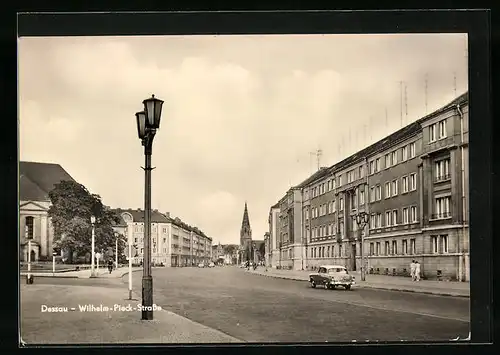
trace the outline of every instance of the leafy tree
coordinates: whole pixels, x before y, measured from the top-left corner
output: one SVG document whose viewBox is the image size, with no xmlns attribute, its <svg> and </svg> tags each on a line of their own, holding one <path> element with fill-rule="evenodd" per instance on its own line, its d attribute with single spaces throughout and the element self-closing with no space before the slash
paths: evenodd
<svg viewBox="0 0 500 355">
<path fill-rule="evenodd" d="M 265 254 L 265 243 L 260 243 L 259 247 L 259 251 L 261 258 L 264 258 Z"/>
<path fill-rule="evenodd" d="M 91 216 L 96 216 L 95 232 L 95 251 L 98 252 L 112 248 L 114 256 L 115 238 L 112 225 L 119 222 L 119 217 L 112 211 L 102 204 L 101 197 L 96 194 L 92 194 L 81 184 L 71 181 L 61 181 L 49 192 L 49 196 L 51 203 L 48 214 L 51 219 L 54 230 L 54 239 L 53 244 L 55 249 L 61 249 L 67 251 L 68 258 L 68 262 L 72 264 L 74 255 L 79 256 L 84 256 L 91 253 L 91 239 L 92 233 Z M 120 256 L 122 254 L 126 244 L 124 236 L 119 236 L 118 251 Z"/>
</svg>

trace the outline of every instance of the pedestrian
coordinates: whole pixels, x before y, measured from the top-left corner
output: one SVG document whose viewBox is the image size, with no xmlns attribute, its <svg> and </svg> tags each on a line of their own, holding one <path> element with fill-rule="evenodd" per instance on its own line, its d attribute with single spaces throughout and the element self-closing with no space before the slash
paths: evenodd
<svg viewBox="0 0 500 355">
<path fill-rule="evenodd" d="M 109 274 L 111 274 L 113 269 L 113 262 L 110 258 L 108 261 L 108 266 Z"/>
<path fill-rule="evenodd" d="M 416 281 L 420 281 L 420 274 L 421 270 L 420 267 L 420 263 L 417 261 L 415 261 L 415 279 Z"/>
<path fill-rule="evenodd" d="M 410 272 L 412 280 L 413 281 L 415 281 L 415 275 L 416 267 L 415 260 L 412 260 L 410 266 Z"/>
</svg>

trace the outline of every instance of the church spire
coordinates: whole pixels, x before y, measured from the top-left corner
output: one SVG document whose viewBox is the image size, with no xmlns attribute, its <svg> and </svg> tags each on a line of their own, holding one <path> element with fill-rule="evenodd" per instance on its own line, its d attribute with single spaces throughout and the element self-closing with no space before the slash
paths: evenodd
<svg viewBox="0 0 500 355">
<path fill-rule="evenodd" d="M 244 213 L 242 223 L 242 228 L 248 227 L 249 230 L 250 228 L 250 226 L 248 214 L 247 202 L 245 200 Z"/>
</svg>

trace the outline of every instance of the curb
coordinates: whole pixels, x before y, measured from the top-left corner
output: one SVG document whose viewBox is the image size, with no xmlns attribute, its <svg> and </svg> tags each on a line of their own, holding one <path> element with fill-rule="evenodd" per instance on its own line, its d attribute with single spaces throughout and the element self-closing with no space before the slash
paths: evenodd
<svg viewBox="0 0 500 355">
<path fill-rule="evenodd" d="M 124 276 L 129 274 L 129 271 L 127 271 L 123 273 L 119 278 L 123 278 Z M 144 270 L 140 269 L 138 270 L 132 270 L 132 273 L 142 271 Z"/>
<path fill-rule="evenodd" d="M 62 275 L 59 276 L 50 274 L 45 275 L 43 274 L 36 275 L 34 274 L 31 275 L 34 277 L 51 278 L 72 278 L 76 279 L 80 277 L 76 276 Z M 27 274 L 22 274 L 19 276 L 23 277 L 27 276 Z"/>
<path fill-rule="evenodd" d="M 467 295 L 455 293 L 451 293 L 435 291 L 426 291 L 416 290 L 404 289 L 396 287 L 392 288 L 383 287 L 370 285 L 363 285 L 356 283 L 356 287 L 363 288 L 367 288 L 383 290 L 414 293 L 428 294 L 432 295 L 453 297 L 470 298 L 470 295 Z M 303 279 L 295 277 L 280 276 L 267 274 L 258 273 L 250 272 L 251 273 L 257 275 L 276 278 L 283 279 L 299 281 L 308 282 L 307 279 Z"/>
</svg>

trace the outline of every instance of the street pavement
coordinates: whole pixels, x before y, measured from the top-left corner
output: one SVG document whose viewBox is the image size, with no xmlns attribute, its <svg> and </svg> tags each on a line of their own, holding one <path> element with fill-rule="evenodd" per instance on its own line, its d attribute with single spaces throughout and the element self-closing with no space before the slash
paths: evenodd
<svg viewBox="0 0 500 355">
<path fill-rule="evenodd" d="M 85 270 L 76 271 L 58 272 L 54 273 L 46 272 L 32 272 L 31 274 L 35 278 L 53 277 L 62 278 L 90 278 L 91 274 L 91 269 L 83 269 Z M 112 271 L 110 274 L 107 268 L 100 267 L 100 268 L 95 270 L 95 275 L 100 278 L 112 278 L 121 277 L 129 272 L 129 267 L 121 267 Z M 143 269 L 140 267 L 133 267 L 132 270 L 134 272 Z M 26 277 L 27 273 L 24 271 L 19 274 L 23 277 Z"/>
<path fill-rule="evenodd" d="M 83 279 L 57 278 L 39 278 L 37 284 L 27 285 L 21 283 L 20 296 L 21 300 L 20 321 L 20 343 L 26 346 L 40 344 L 71 344 L 156 343 L 233 343 L 239 340 L 166 310 L 154 310 L 154 321 L 141 321 L 141 313 L 137 306 L 141 303 L 139 299 L 128 300 L 128 291 L 120 278 Z M 91 305 L 98 307 L 102 305 L 110 307 L 112 311 L 97 312 L 80 311 L 80 306 Z M 54 307 L 67 307 L 67 312 L 43 312 L 43 306 Z M 124 307 L 130 304 L 131 310 L 115 309 L 115 304 Z"/>
<path fill-rule="evenodd" d="M 303 342 L 400 341 L 447 341 L 459 337 L 464 340 L 469 334 L 469 302 L 467 298 L 442 296 L 366 288 L 358 288 L 350 291 L 314 289 L 310 288 L 308 282 L 267 277 L 253 274 L 237 267 L 217 267 L 213 268 L 162 268 L 153 270 L 154 284 L 154 302 L 168 310 L 246 342 Z M 133 273 L 134 285 L 140 285 L 141 273 Z"/>
<path fill-rule="evenodd" d="M 154 312 L 154 321 L 140 321 L 140 312 L 88 312 L 70 311 L 66 313 L 41 312 L 41 305 L 77 307 L 86 304 L 115 306 L 113 304 L 137 306 L 140 302 L 142 272 L 133 272 L 134 300 L 128 301 L 128 274 L 115 272 L 112 277 L 78 278 L 38 277 L 33 285 L 21 284 L 21 336 L 27 344 L 42 343 L 168 343 L 305 342 L 425 341 L 448 341 L 459 337 L 464 340 L 469 334 L 469 299 L 461 297 L 452 297 L 366 288 L 357 288 L 350 291 L 315 289 L 310 288 L 307 282 L 269 277 L 253 274 L 237 267 L 218 267 L 214 268 L 153 268 L 154 304 L 163 308 Z"/>
<path fill-rule="evenodd" d="M 360 287 L 382 289 L 399 291 L 425 293 L 445 296 L 470 297 L 470 284 L 467 282 L 455 282 L 428 280 L 412 281 L 410 277 L 405 277 L 381 275 L 375 275 L 369 274 L 365 276 L 365 281 L 361 281 L 360 272 L 349 272 L 355 276 L 356 286 Z M 309 281 L 309 274 L 314 271 L 296 270 L 288 270 L 267 268 L 267 270 L 263 267 L 258 267 L 256 270 L 250 269 L 249 272 L 265 276 L 303 281 Z"/>
</svg>

